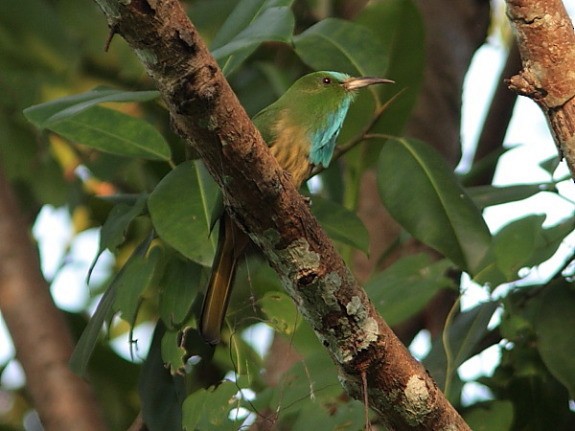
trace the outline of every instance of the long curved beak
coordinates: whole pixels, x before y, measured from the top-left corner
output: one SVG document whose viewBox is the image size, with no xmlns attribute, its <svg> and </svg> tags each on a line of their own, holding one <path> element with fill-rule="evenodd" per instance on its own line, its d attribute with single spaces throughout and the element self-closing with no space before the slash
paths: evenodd
<svg viewBox="0 0 575 431">
<path fill-rule="evenodd" d="M 383 78 L 375 77 L 359 77 L 355 78 L 353 77 L 344 81 L 343 84 L 344 88 L 348 91 L 352 91 L 368 86 L 376 84 L 390 84 L 396 83 L 392 80 Z"/>
</svg>

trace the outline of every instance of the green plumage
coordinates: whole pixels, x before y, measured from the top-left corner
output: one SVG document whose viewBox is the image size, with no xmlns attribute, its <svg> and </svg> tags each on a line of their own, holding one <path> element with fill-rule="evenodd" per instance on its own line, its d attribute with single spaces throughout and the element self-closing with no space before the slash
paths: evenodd
<svg viewBox="0 0 575 431">
<path fill-rule="evenodd" d="M 350 105 L 358 89 L 373 84 L 393 82 L 383 78 L 352 78 L 345 74 L 336 72 L 315 72 L 300 78 L 278 100 L 255 115 L 253 121 L 281 167 L 290 173 L 295 186 L 299 188 L 302 182 L 307 179 L 314 165 L 328 166 L 332 158 L 336 140 Z M 220 234 L 211 276 L 204 301 L 200 323 L 200 331 L 204 339 L 211 344 L 218 344 L 220 337 L 220 333 L 231 291 L 238 259 L 249 242 L 248 238 L 224 212 L 220 220 Z"/>
</svg>

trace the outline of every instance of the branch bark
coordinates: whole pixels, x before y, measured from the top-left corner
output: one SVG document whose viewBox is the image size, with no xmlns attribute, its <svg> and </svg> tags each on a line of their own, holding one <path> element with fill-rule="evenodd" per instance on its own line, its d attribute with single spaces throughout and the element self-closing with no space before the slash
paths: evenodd
<svg viewBox="0 0 575 431">
<path fill-rule="evenodd" d="M 565 158 L 572 175 L 575 179 L 575 36 L 572 23 L 561 0 L 507 0 L 507 15 L 515 31 L 523 66 L 522 72 L 509 79 L 509 88 L 535 101 L 542 109 L 547 119 L 561 158 Z"/>
<path fill-rule="evenodd" d="M 222 189 L 228 209 L 237 222 L 263 251 L 272 267 L 276 270 L 301 313 L 312 325 L 319 339 L 329 352 L 338 369 L 343 386 L 352 397 L 363 400 L 363 382 L 368 381 L 368 401 L 392 430 L 469 429 L 421 365 L 409 353 L 378 314 L 364 292 L 355 280 L 290 180 L 280 168 L 238 101 L 198 33 L 176 0 L 133 0 L 129 2 L 114 0 L 96 0 L 107 17 L 110 27 L 124 38 L 137 54 L 160 91 L 170 112 L 173 125 L 181 137 L 194 147 Z"/>
<path fill-rule="evenodd" d="M 26 224 L 10 185 L 0 168 L 0 308 L 13 340 L 17 356 L 25 372 L 27 387 L 45 430 L 100 431 L 107 429 L 89 385 L 69 369 L 68 363 L 74 344 L 69 330 L 62 314 L 53 303 L 48 286 L 40 272 L 40 264 Z"/>
</svg>

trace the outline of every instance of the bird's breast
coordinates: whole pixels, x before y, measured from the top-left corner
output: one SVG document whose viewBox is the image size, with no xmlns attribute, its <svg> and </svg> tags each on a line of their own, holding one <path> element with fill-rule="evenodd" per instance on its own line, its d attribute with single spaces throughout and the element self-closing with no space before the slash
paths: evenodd
<svg viewBox="0 0 575 431">
<path fill-rule="evenodd" d="M 291 174 L 294 185 L 298 188 L 309 175 L 312 167 L 309 161 L 309 153 L 311 143 L 307 131 L 300 127 L 290 124 L 284 119 L 280 119 L 276 126 L 274 143 L 272 142 L 270 149 L 280 166 Z"/>
</svg>

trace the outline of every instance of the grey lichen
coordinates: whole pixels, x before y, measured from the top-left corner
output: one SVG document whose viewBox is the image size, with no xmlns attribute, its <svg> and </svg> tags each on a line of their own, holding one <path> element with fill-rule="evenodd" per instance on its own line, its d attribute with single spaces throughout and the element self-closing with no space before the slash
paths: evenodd
<svg viewBox="0 0 575 431">
<path fill-rule="evenodd" d="M 323 289 L 321 294 L 324 301 L 328 306 L 336 306 L 338 303 L 336 293 L 341 286 L 342 279 L 338 274 L 334 272 L 330 272 L 324 277 L 325 285 Z"/>
<path fill-rule="evenodd" d="M 348 315 L 353 316 L 357 316 L 358 320 L 365 318 L 368 315 L 362 303 L 360 298 L 356 296 L 353 296 L 346 306 L 346 310 Z"/>
<path fill-rule="evenodd" d="M 320 254 L 310 250 L 309 243 L 304 238 L 300 238 L 288 245 L 288 247 L 281 252 L 287 254 L 292 262 L 296 262 L 298 267 L 305 270 L 314 270 L 318 268 L 320 263 Z"/>
<path fill-rule="evenodd" d="M 414 374 L 409 378 L 404 391 L 404 402 L 400 408 L 400 412 L 406 421 L 412 425 L 416 425 L 422 423 L 426 417 L 432 410 L 430 403 L 431 394 L 425 380 L 419 376 Z"/>
</svg>

